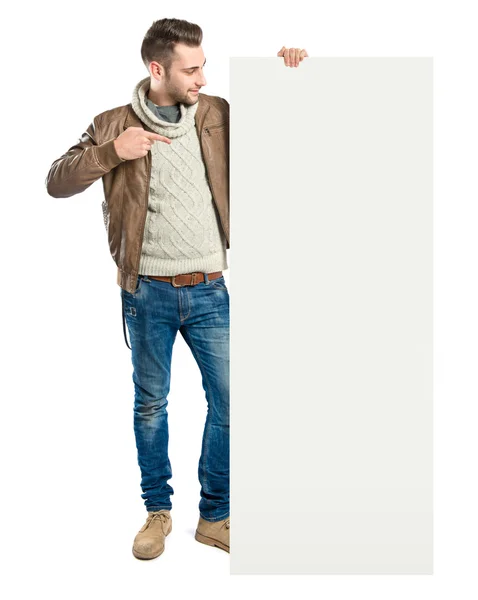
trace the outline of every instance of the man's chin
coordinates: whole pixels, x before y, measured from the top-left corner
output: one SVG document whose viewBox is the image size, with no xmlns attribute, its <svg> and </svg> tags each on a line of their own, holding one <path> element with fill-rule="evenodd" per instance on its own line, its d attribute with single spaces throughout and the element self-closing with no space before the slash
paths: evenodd
<svg viewBox="0 0 478 600">
<path fill-rule="evenodd" d="M 188 95 L 183 101 L 184 104 L 193 105 L 198 102 L 199 98 L 199 94 L 195 94 L 191 95 Z"/>
</svg>

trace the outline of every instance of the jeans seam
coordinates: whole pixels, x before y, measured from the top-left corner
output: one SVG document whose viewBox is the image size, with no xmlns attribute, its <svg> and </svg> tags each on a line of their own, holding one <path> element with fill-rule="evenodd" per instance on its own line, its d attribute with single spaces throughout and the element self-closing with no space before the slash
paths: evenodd
<svg viewBox="0 0 478 600">
<path fill-rule="evenodd" d="M 197 352 L 192 338 L 186 330 L 184 332 L 191 344 L 191 347 L 196 358 L 201 367 L 201 371 L 204 371 L 204 376 L 211 399 L 212 400 L 213 395 L 207 374 L 207 370 L 205 369 L 202 360 Z M 208 437 L 210 426 L 211 421 L 209 418 L 209 406 L 208 409 L 208 414 L 206 418 L 207 422 L 207 429 L 205 433 L 204 458 L 204 480 L 205 484 L 208 483 L 208 479 L 206 466 L 207 462 L 206 459 L 208 455 L 209 451 Z"/>
<path fill-rule="evenodd" d="M 188 318 L 191 312 L 191 303 L 190 298 L 187 291 L 186 292 L 188 303 L 188 305 L 189 309 L 187 315 L 181 318 L 181 315 L 180 318 L 182 321 L 186 321 Z M 182 306 L 183 304 L 181 298 L 180 288 L 178 288 L 179 303 L 180 311 L 180 316 L 181 314 Z"/>
</svg>

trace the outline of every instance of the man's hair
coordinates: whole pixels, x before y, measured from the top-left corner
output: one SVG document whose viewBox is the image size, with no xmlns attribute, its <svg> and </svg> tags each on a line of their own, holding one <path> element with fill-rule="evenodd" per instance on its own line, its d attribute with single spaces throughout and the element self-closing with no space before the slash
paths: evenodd
<svg viewBox="0 0 478 600">
<path fill-rule="evenodd" d="M 160 63 L 168 74 L 173 62 L 177 57 L 175 53 L 175 44 L 181 43 L 191 47 L 196 47 L 202 44 L 203 30 L 196 24 L 183 20 L 172 18 L 164 18 L 154 22 L 148 30 L 143 40 L 141 48 L 141 55 L 143 62 L 148 70 L 150 62 L 154 61 Z"/>
</svg>

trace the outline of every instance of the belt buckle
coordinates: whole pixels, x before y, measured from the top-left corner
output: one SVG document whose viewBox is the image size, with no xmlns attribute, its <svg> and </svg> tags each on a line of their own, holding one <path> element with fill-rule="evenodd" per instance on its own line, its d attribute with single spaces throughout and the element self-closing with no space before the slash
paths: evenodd
<svg viewBox="0 0 478 600">
<path fill-rule="evenodd" d="M 190 274 L 191 276 L 191 282 L 189 283 L 181 284 L 177 284 L 175 281 L 175 277 L 179 276 L 178 275 L 172 276 L 172 278 L 171 282 L 173 286 L 177 288 L 182 287 L 189 285 L 194 285 L 195 283 L 196 276 L 196 272 Z"/>
</svg>

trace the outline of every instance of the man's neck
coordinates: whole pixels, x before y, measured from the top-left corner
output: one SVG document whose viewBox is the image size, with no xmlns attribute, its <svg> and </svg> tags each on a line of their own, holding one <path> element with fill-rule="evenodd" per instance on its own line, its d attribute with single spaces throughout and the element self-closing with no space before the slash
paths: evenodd
<svg viewBox="0 0 478 600">
<path fill-rule="evenodd" d="M 155 99 L 151 98 L 150 94 L 150 90 L 147 95 L 147 98 L 154 104 L 158 107 L 160 108 L 173 106 L 177 106 L 178 103 L 174 104 L 156 104 L 158 103 L 154 100 L 158 100 L 157 98 Z"/>
</svg>

